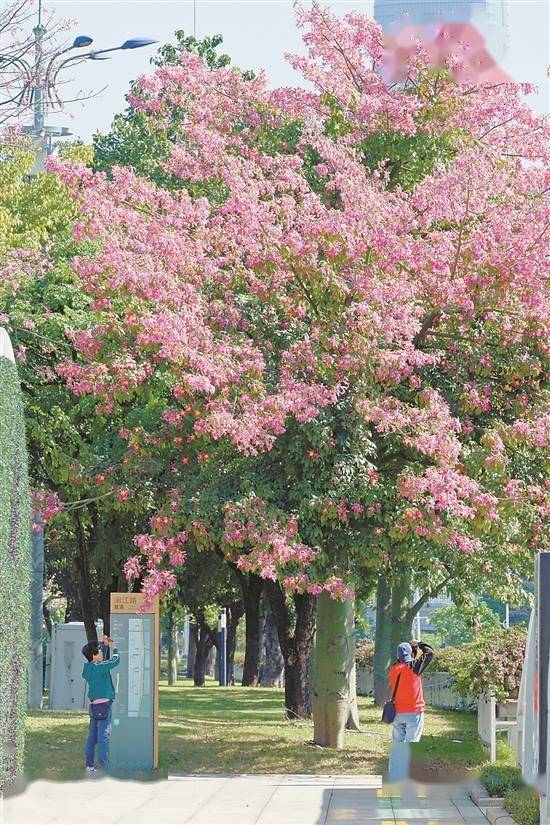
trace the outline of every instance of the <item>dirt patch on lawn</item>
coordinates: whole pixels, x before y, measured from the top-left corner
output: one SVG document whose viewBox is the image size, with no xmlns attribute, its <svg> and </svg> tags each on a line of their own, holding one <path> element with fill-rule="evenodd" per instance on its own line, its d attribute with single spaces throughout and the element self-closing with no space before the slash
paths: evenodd
<svg viewBox="0 0 550 825">
<path fill-rule="evenodd" d="M 439 764 L 426 764 L 425 762 L 412 759 L 410 767 L 410 778 L 415 781 L 423 784 L 438 783 L 445 783 L 454 784 L 471 782 L 476 780 L 479 776 L 479 770 L 465 767 L 454 767 L 443 763 Z"/>
</svg>

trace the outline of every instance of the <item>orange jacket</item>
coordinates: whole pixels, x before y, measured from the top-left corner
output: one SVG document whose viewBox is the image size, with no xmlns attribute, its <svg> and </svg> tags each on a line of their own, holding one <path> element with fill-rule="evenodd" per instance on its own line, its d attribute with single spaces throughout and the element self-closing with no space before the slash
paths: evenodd
<svg viewBox="0 0 550 825">
<path fill-rule="evenodd" d="M 392 694 L 399 674 L 400 678 L 394 702 L 397 713 L 422 713 L 425 708 L 421 676 L 420 674 L 426 669 L 434 655 L 433 649 L 428 645 L 420 643 L 423 655 L 409 663 L 396 662 L 390 669 L 389 678 L 390 689 Z"/>
</svg>

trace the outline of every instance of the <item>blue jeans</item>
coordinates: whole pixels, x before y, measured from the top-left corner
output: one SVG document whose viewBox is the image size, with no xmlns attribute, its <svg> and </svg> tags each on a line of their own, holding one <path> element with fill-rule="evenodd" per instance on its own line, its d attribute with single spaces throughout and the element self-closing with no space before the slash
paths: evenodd
<svg viewBox="0 0 550 825">
<path fill-rule="evenodd" d="M 393 782 L 406 780 L 409 776 L 410 756 L 410 748 L 409 743 L 419 742 L 422 734 L 424 723 L 424 713 L 397 713 L 393 723 L 393 738 L 390 754 L 388 774 L 388 779 Z"/>
<path fill-rule="evenodd" d="M 111 734 L 112 700 L 109 703 L 107 718 L 103 720 L 94 720 L 92 713 L 92 707 L 90 704 L 89 713 L 90 719 L 88 736 L 85 749 L 86 763 L 86 767 L 94 767 L 94 757 L 96 745 L 97 745 L 99 766 L 106 769 L 108 765 L 110 738 Z"/>
</svg>

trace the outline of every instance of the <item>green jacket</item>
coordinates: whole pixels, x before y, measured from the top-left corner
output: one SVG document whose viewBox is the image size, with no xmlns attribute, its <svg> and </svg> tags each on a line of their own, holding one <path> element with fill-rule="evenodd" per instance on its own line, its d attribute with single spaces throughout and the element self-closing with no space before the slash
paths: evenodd
<svg viewBox="0 0 550 825">
<path fill-rule="evenodd" d="M 98 698 L 115 699 L 115 691 L 111 676 L 111 670 L 120 664 L 120 657 L 116 648 L 114 648 L 113 653 L 110 659 L 105 659 L 101 662 L 85 662 L 82 675 L 88 684 L 88 697 L 91 702 Z"/>
</svg>

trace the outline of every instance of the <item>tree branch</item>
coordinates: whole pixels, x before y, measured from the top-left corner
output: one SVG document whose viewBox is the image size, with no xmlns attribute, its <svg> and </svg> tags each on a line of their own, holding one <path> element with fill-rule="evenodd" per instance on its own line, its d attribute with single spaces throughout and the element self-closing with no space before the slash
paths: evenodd
<svg viewBox="0 0 550 825">
<path fill-rule="evenodd" d="M 429 588 L 417 601 L 414 605 L 412 605 L 406 613 L 407 620 L 412 620 L 423 606 L 429 601 L 429 599 L 435 596 L 445 588 L 447 584 L 451 581 L 452 577 L 450 575 L 436 587 Z"/>
<path fill-rule="evenodd" d="M 433 327 L 435 322 L 439 317 L 439 313 L 435 311 L 431 311 L 425 318 L 420 329 L 413 339 L 414 348 L 419 348 L 425 340 L 429 332 Z"/>
</svg>

